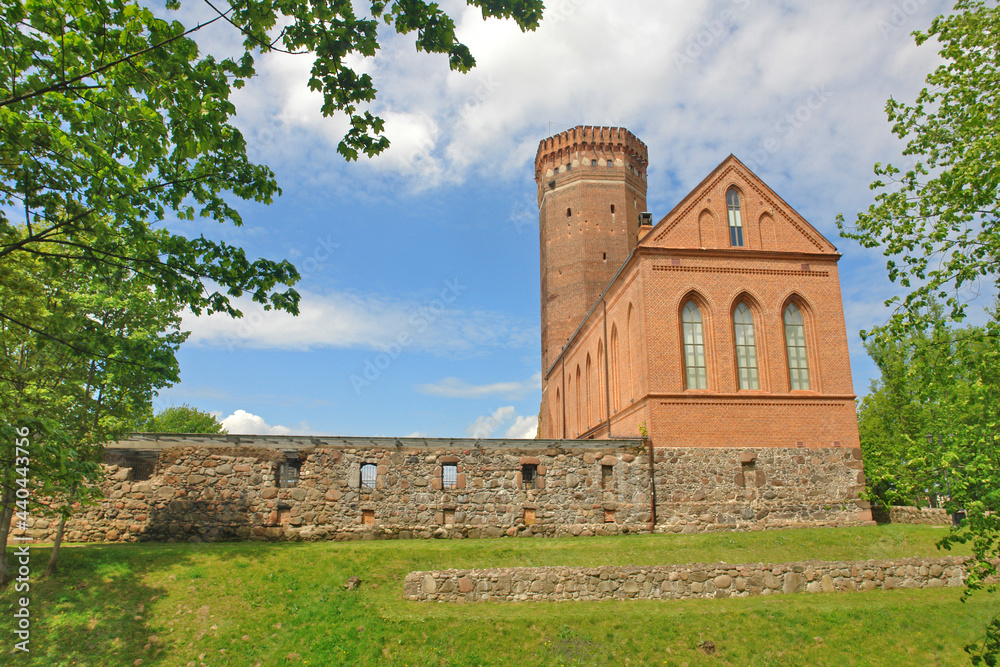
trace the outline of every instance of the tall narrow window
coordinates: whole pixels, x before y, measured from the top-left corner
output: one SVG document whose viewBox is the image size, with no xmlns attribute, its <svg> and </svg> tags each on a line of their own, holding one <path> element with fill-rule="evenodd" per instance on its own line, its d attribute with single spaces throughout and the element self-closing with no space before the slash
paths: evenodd
<svg viewBox="0 0 1000 667">
<path fill-rule="evenodd" d="M 556 405 L 555 409 L 556 413 L 555 420 L 557 427 L 553 434 L 560 438 L 565 438 L 565 429 L 563 428 L 563 416 L 562 401 L 559 388 L 556 388 Z"/>
<path fill-rule="evenodd" d="M 537 470 L 537 464 L 522 464 L 522 487 L 525 489 L 532 489 L 536 488 Z"/>
<path fill-rule="evenodd" d="M 365 489 L 374 489 L 376 486 L 376 482 L 377 466 L 372 463 L 363 463 L 360 467 L 360 488 Z"/>
<path fill-rule="evenodd" d="M 601 476 L 600 489 L 613 489 L 613 466 L 609 465 L 601 465 Z"/>
<path fill-rule="evenodd" d="M 702 316 L 700 310 L 694 301 L 689 301 L 683 309 L 682 320 L 686 378 L 686 389 L 707 389 L 707 371 L 706 366 Z"/>
<path fill-rule="evenodd" d="M 587 420 L 585 428 L 589 428 L 594 423 L 593 414 L 594 399 L 593 392 L 593 369 L 590 354 L 588 353 L 586 360 L 586 416 Z"/>
<path fill-rule="evenodd" d="M 605 404 L 606 397 L 605 390 L 605 378 L 604 353 L 603 340 L 598 341 L 597 362 L 597 366 L 596 370 L 598 382 L 597 381 L 598 390 L 597 403 L 599 407 L 598 421 L 603 421 L 606 415 Z"/>
<path fill-rule="evenodd" d="M 573 437 L 574 429 L 573 416 L 573 379 L 572 372 L 570 372 L 566 380 L 567 392 L 565 397 L 566 429 L 566 437 Z"/>
<path fill-rule="evenodd" d="M 453 463 L 444 463 L 442 466 L 442 488 L 447 489 L 452 489 L 457 488 L 457 464 Z"/>
<path fill-rule="evenodd" d="M 584 386 L 581 380 L 581 369 L 578 363 L 576 370 L 576 412 L 575 416 L 576 424 L 576 432 L 581 433 L 587 429 L 583 422 L 581 408 L 583 398 Z"/>
<path fill-rule="evenodd" d="M 632 325 L 633 315 L 633 308 L 631 302 L 629 305 L 626 323 L 626 355 L 628 370 L 628 377 L 627 394 L 629 398 L 635 397 L 635 390 L 633 384 L 633 364 L 634 360 L 632 356 L 633 324 Z"/>
<path fill-rule="evenodd" d="M 790 390 L 808 390 L 810 386 L 804 323 L 802 314 L 795 304 L 790 304 L 784 311 L 784 324 L 790 384 Z"/>
<path fill-rule="evenodd" d="M 297 486 L 301 464 L 301 460 L 297 452 L 293 453 L 287 453 L 285 462 L 279 464 L 278 471 L 278 484 L 279 488 L 292 488 Z"/>
<path fill-rule="evenodd" d="M 611 389 L 612 408 L 616 413 L 620 406 L 619 357 L 618 330 L 615 324 L 612 328 L 610 347 L 611 375 L 610 389 Z"/>
<path fill-rule="evenodd" d="M 741 209 L 739 194 L 735 188 L 730 188 L 726 194 L 727 202 L 728 215 L 730 234 L 731 246 L 736 247 L 741 247 L 744 245 Z"/>
<path fill-rule="evenodd" d="M 736 308 L 733 316 L 738 376 L 740 389 L 759 389 L 759 381 L 756 352 L 753 316 L 749 308 L 742 301 Z"/>
</svg>

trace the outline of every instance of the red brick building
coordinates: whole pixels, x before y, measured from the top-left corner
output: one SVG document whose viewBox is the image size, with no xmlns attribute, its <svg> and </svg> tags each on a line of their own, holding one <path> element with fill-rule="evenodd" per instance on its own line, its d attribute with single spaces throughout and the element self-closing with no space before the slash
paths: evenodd
<svg viewBox="0 0 1000 667">
<path fill-rule="evenodd" d="M 539 430 L 540 438 L 636 438 L 643 423 L 655 445 L 666 447 L 760 447 L 857 448 L 859 440 L 835 247 L 733 155 L 728 157 L 654 226 L 646 211 L 647 147 L 624 128 L 577 127 L 540 142 L 535 164 L 540 214 L 543 393 Z"/>
</svg>

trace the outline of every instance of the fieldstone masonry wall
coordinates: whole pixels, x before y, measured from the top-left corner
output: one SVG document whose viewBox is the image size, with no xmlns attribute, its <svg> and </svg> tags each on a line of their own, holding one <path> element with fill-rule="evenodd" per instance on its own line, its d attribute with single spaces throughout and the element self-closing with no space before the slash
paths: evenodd
<svg viewBox="0 0 1000 667">
<path fill-rule="evenodd" d="M 149 480 L 134 480 L 132 468 L 105 465 L 101 504 L 80 509 L 66 527 L 67 541 L 177 541 L 438 538 L 468 538 L 512 536 L 587 536 L 650 531 L 651 517 L 650 463 L 641 440 L 580 441 L 252 438 L 233 436 L 172 437 Z M 825 525 L 857 525 L 871 521 L 869 509 L 857 496 L 863 482 L 858 449 L 679 449 L 655 449 L 656 532 L 689 532 Z M 56 524 L 36 516 L 18 535 L 27 534 L 40 541 L 52 540 Z M 294 486 L 281 488 L 282 468 L 295 462 Z M 372 489 L 362 483 L 362 467 L 371 465 L 374 472 Z M 445 488 L 444 467 L 454 465 L 454 488 Z M 522 471 L 535 472 L 535 481 L 526 484 Z"/>
<path fill-rule="evenodd" d="M 860 449 L 828 448 L 762 448 L 741 450 L 732 448 L 655 448 L 658 532 L 689 532 L 817 525 L 846 525 L 866 523 L 871 520 L 870 505 L 858 497 L 865 483 Z"/>
<path fill-rule="evenodd" d="M 569 568 L 564 567 L 512 568 L 478 570 L 417 571 L 409 573 L 404 580 L 404 596 L 411 601 L 559 601 L 570 600 L 719 598 L 764 595 L 904 588 L 932 588 L 963 585 L 965 580 L 964 557 L 924 558 L 877 561 L 810 561 L 780 564 L 751 563 L 734 565 L 723 563 L 636 567 Z"/>
<path fill-rule="evenodd" d="M 921 508 L 910 506 L 893 506 L 888 509 L 888 517 L 890 523 L 896 523 L 930 525 L 951 525 L 952 522 L 948 513 L 942 508 Z"/>
</svg>

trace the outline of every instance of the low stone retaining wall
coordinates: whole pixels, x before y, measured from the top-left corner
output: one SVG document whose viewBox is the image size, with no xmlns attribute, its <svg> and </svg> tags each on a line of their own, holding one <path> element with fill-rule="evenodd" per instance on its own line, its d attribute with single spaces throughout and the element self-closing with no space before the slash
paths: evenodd
<svg viewBox="0 0 1000 667">
<path fill-rule="evenodd" d="M 893 506 L 888 508 L 889 523 L 904 524 L 937 525 L 951 525 L 952 522 L 949 514 L 943 508 L 920 508 L 912 506 Z"/>
<path fill-rule="evenodd" d="M 775 564 L 752 563 L 740 564 L 713 563 L 640 567 L 635 566 L 586 568 L 552 567 L 430 571 L 410 572 L 404 580 L 404 596 L 411 601 L 557 601 L 572 600 L 720 598 L 762 595 L 904 588 L 932 588 L 963 585 L 966 574 L 963 557 L 854 561 L 810 561 Z"/>
</svg>

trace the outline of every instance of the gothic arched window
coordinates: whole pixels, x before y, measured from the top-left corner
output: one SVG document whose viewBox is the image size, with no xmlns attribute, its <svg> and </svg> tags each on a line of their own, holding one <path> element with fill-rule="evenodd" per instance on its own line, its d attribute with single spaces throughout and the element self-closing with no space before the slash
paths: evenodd
<svg viewBox="0 0 1000 667">
<path fill-rule="evenodd" d="M 568 437 L 572 437 L 573 429 L 574 426 L 573 421 L 574 412 L 573 407 L 573 380 L 572 372 L 570 372 L 566 380 L 566 385 L 567 391 L 565 397 L 565 409 L 566 417 L 565 429 Z"/>
<path fill-rule="evenodd" d="M 599 340 L 598 345 L 596 374 L 597 372 L 597 385 L 598 389 L 597 404 L 599 407 L 597 421 L 603 421 L 606 413 L 605 406 L 605 365 L 603 340 Z"/>
<path fill-rule="evenodd" d="M 740 247 L 744 246 L 742 220 L 740 199 L 738 191 L 734 188 L 730 188 L 726 195 L 729 225 L 731 246 L 736 247 Z"/>
<path fill-rule="evenodd" d="M 798 307 L 794 303 L 788 305 L 784 312 L 784 323 L 790 387 L 791 390 L 810 390 L 810 384 L 804 322 L 802 315 Z"/>
<path fill-rule="evenodd" d="M 684 348 L 684 360 L 686 375 L 686 389 L 707 389 L 707 374 L 702 316 L 700 310 L 694 301 L 689 301 L 684 307 L 682 315 L 683 342 Z"/>
<path fill-rule="evenodd" d="M 594 401 L 593 392 L 593 369 L 589 352 L 586 358 L 586 420 L 586 427 L 588 428 L 594 423 L 593 412 Z"/>
<path fill-rule="evenodd" d="M 753 315 L 745 303 L 740 302 L 734 311 L 733 315 L 734 335 L 736 350 L 737 369 L 740 389 L 759 389 L 759 383 Z"/>
<path fill-rule="evenodd" d="M 562 401 L 559 388 L 556 388 L 556 414 L 554 423 L 557 427 L 554 432 L 555 437 L 565 438 L 565 429 L 563 423 L 563 416 Z"/>
<path fill-rule="evenodd" d="M 619 347 L 617 326 L 613 324 L 612 329 L 610 344 L 611 378 L 610 386 L 611 392 L 612 408 L 616 413 L 620 407 Z"/>
<path fill-rule="evenodd" d="M 581 405 L 583 398 L 584 387 L 581 381 L 581 369 L 578 363 L 576 370 L 576 407 L 575 422 L 577 434 L 584 432 L 586 428 L 582 418 Z"/>
</svg>

